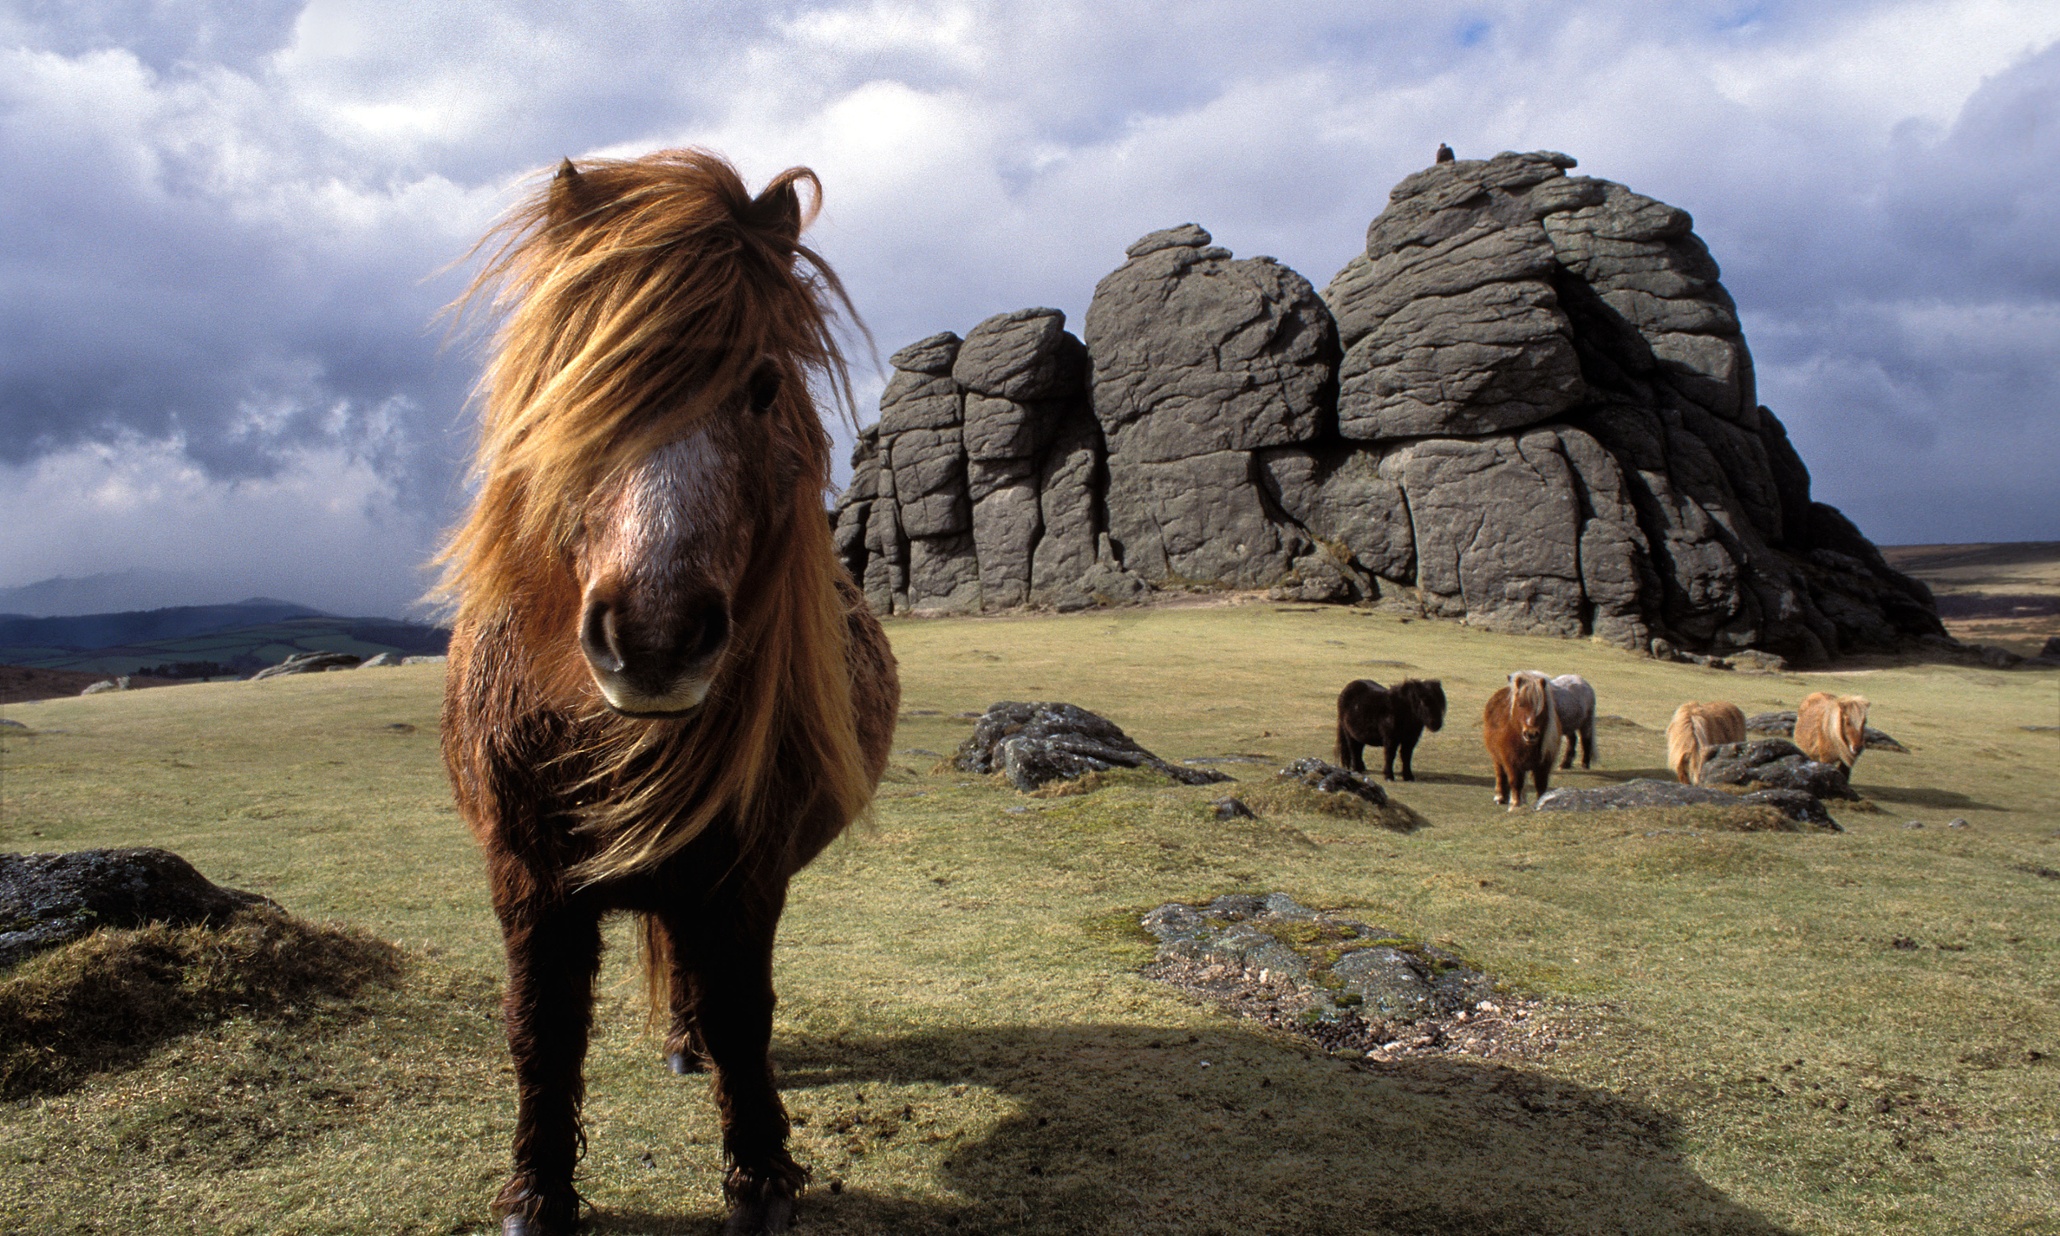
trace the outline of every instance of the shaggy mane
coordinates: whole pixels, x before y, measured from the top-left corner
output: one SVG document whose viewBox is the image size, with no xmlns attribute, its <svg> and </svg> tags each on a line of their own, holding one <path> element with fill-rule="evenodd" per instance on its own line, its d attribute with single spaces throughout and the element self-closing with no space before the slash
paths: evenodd
<svg viewBox="0 0 2060 1236">
<path fill-rule="evenodd" d="M 719 817 L 730 816 L 744 849 L 774 843 L 799 812 L 862 812 L 872 793 L 857 740 L 846 655 L 848 632 L 823 500 L 829 481 L 830 442 L 809 389 L 820 378 L 850 411 L 849 373 L 832 331 L 840 305 L 857 322 L 840 280 L 798 236 L 820 206 L 820 182 L 808 168 L 788 169 L 753 199 L 733 166 L 711 152 L 683 148 L 629 160 L 569 161 L 520 201 L 474 251 L 499 243 L 453 312 L 487 311 L 501 320 L 477 395 L 481 418 L 474 505 L 441 554 L 440 598 L 455 604 L 455 623 L 512 631 L 525 654 L 525 673 L 549 707 L 574 722 L 568 765 L 582 770 L 580 829 L 598 839 L 599 851 L 568 873 L 579 884 L 642 872 L 676 853 Z M 567 563 L 591 494 L 610 478 L 718 416 L 745 416 L 743 390 L 762 360 L 781 366 L 783 379 L 766 419 L 774 446 L 802 463 L 791 491 L 754 490 L 761 530 L 734 607 L 734 641 L 707 699 L 693 717 L 658 721 L 622 718 L 606 708 L 581 665 L 576 642 L 580 588 Z M 806 181 L 814 193 L 805 213 L 796 187 Z"/>
</svg>

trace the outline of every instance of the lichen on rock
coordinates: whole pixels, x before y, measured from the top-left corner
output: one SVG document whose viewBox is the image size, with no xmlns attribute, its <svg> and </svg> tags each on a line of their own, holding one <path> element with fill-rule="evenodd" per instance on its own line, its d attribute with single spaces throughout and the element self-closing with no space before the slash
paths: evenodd
<svg viewBox="0 0 2060 1236">
<path fill-rule="evenodd" d="M 1167 902 L 1142 917 L 1141 924 L 1159 943 L 1146 974 L 1213 1001 L 1232 1012 L 1317 1041 L 1328 1049 L 1356 1054 L 1396 1047 L 1398 1039 L 1435 1049 L 1501 1012 L 1493 979 L 1451 951 L 1354 918 L 1308 908 L 1283 892 L 1227 895 L 1200 906 Z"/>
</svg>

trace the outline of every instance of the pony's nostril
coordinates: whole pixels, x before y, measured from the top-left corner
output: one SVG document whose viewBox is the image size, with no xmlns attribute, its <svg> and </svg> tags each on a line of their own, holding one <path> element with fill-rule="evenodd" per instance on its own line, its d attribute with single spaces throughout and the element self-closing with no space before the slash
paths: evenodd
<svg viewBox="0 0 2060 1236">
<path fill-rule="evenodd" d="M 605 602 L 594 602 L 588 606 L 583 617 L 580 636 L 583 651 L 590 663 L 597 669 L 606 673 L 621 673 L 626 665 L 613 606 Z"/>
<path fill-rule="evenodd" d="M 692 664 L 709 658 L 722 648 L 728 637 L 730 622 L 726 607 L 718 603 L 707 605 L 687 615 L 680 625 L 677 642 L 678 655 L 683 663 Z"/>
</svg>

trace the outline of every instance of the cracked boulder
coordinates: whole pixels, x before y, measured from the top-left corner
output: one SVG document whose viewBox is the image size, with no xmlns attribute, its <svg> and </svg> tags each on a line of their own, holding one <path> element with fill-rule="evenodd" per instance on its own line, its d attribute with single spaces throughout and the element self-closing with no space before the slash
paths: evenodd
<svg viewBox="0 0 2060 1236">
<path fill-rule="evenodd" d="M 1235 259 L 1202 228 L 1190 224 L 1148 235 L 1129 247 L 1126 264 L 1099 281 L 1083 332 L 1092 364 L 1091 404 L 1107 445 L 1109 530 L 1126 566 L 1150 582 L 1265 587 L 1279 580 L 1309 547 L 1307 537 L 1266 498 L 1251 452 L 1310 441 L 1328 431 L 1337 348 L 1331 316 L 1307 280 L 1269 258 Z"/>
<path fill-rule="evenodd" d="M 1698 779 L 1699 786 L 1742 786 L 1803 792 L 1819 799 L 1830 798 L 1857 800 L 1860 796 L 1850 788 L 1845 774 L 1836 765 L 1813 761 L 1790 741 L 1774 738 L 1719 745 L 1707 750 Z"/>
</svg>

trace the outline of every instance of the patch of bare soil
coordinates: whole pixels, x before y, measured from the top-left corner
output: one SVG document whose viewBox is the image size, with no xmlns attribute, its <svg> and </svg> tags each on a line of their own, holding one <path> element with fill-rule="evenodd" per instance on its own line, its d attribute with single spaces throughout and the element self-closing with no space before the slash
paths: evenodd
<svg viewBox="0 0 2060 1236">
<path fill-rule="evenodd" d="M 35 668 L 0 664 L 0 704 L 17 703 L 79 695 L 87 686 L 117 676 L 103 673 Z M 175 685 L 180 680 L 131 676 L 130 689 Z"/>
</svg>

